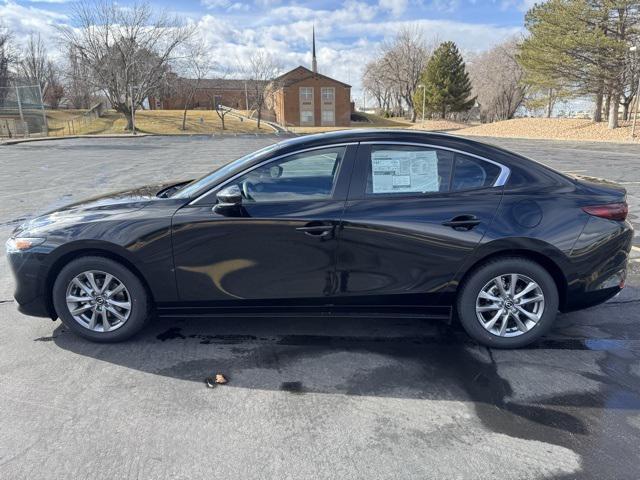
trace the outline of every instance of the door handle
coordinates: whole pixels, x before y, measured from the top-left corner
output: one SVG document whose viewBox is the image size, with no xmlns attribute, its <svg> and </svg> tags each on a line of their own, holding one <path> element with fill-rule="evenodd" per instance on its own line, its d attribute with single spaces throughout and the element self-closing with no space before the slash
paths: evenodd
<svg viewBox="0 0 640 480">
<path fill-rule="evenodd" d="M 297 226 L 296 230 L 304 233 L 307 235 L 315 237 L 325 237 L 331 234 L 334 229 L 334 225 L 308 225 L 310 226 L 298 227 Z"/>
<path fill-rule="evenodd" d="M 472 215 L 460 215 L 455 217 L 448 221 L 442 222 L 442 225 L 451 227 L 456 230 L 470 230 L 481 223 L 481 222 L 476 216 Z"/>
</svg>

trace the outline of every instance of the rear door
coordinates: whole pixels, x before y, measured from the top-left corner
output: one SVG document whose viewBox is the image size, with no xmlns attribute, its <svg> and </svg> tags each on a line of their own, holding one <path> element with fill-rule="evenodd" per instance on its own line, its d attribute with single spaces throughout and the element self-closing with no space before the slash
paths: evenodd
<svg viewBox="0 0 640 480">
<path fill-rule="evenodd" d="M 508 169 L 495 163 L 443 148 L 410 144 L 381 143 L 360 144 L 348 199 L 340 228 L 337 268 L 339 294 L 352 302 L 364 304 L 427 305 L 436 303 L 442 292 L 451 291 L 450 281 L 465 259 L 479 243 L 497 211 L 502 195 L 502 186 L 508 175 Z"/>
</svg>

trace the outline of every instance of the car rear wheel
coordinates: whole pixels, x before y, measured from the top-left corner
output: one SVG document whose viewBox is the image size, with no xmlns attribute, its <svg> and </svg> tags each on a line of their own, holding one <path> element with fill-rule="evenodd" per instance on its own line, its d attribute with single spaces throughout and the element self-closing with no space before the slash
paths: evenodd
<svg viewBox="0 0 640 480">
<path fill-rule="evenodd" d="M 457 303 L 458 316 L 467 333 L 485 346 L 499 348 L 518 348 L 529 344 L 537 340 L 549 330 L 557 314 L 559 299 L 556 285 L 550 274 L 540 265 L 528 259 L 517 257 L 506 257 L 492 260 L 475 269 L 464 282 L 459 291 Z"/>
<path fill-rule="evenodd" d="M 53 286 L 53 301 L 56 312 L 65 325 L 76 334 L 95 342 L 113 342 L 125 340 L 133 335 L 143 327 L 149 315 L 147 294 L 143 285 L 136 275 L 119 263 L 103 257 L 90 256 L 73 260 L 61 270 Z"/>
</svg>

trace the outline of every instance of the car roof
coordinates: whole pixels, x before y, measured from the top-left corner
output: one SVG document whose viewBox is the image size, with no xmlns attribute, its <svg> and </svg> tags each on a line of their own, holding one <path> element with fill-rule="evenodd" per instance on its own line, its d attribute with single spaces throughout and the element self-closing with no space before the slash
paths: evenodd
<svg viewBox="0 0 640 480">
<path fill-rule="evenodd" d="M 513 174 L 519 172 L 528 179 L 524 183 L 532 182 L 536 177 L 536 182 L 553 183 L 559 182 L 564 183 L 568 180 L 563 174 L 548 166 L 514 152 L 492 144 L 442 132 L 428 132 L 419 130 L 399 129 L 362 128 L 333 131 L 295 137 L 280 142 L 271 154 L 273 156 L 285 154 L 301 149 L 327 146 L 344 143 L 373 142 L 396 142 L 419 143 L 466 153 L 497 162 L 510 168 Z"/>
</svg>

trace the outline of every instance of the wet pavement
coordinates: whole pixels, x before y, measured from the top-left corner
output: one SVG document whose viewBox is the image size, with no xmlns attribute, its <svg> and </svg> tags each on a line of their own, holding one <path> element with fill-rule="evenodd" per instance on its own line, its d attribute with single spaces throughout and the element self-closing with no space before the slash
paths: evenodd
<svg viewBox="0 0 640 480">
<path fill-rule="evenodd" d="M 636 479 L 640 468 L 640 277 L 632 275 L 623 293 L 601 306 L 560 316 L 552 332 L 534 347 L 515 351 L 491 350 L 476 345 L 457 327 L 416 319 L 310 318 L 238 318 L 155 321 L 132 341 L 115 345 L 93 345 L 74 336 L 57 322 L 21 316 L 10 299 L 11 284 L 3 260 L 0 269 L 0 395 L 0 479 L 67 478 L 242 479 L 255 478 L 607 478 Z M 232 137 L 222 140 L 149 139 L 149 148 L 123 140 L 75 144 L 65 140 L 49 148 L 0 147 L 0 235 L 7 236 L 13 220 L 59 202 L 169 177 L 203 173 L 208 162 L 225 162 L 230 152 L 252 149 L 269 139 Z M 574 162 L 575 152 L 563 155 L 563 144 L 547 142 L 538 147 L 557 162 Z M 207 388 L 203 380 L 222 372 L 230 383 Z M 598 158 L 602 150 L 581 145 L 587 158 Z M 602 166 L 583 162 L 583 169 L 598 177 Z M 520 146 L 526 155 L 536 146 L 527 141 Z M 195 161 L 183 166 L 185 147 Z M 626 182 L 637 181 L 640 174 L 625 173 Z M 517 140 L 507 147 L 519 150 Z M 617 146 L 608 145 L 608 156 Z"/>
</svg>

